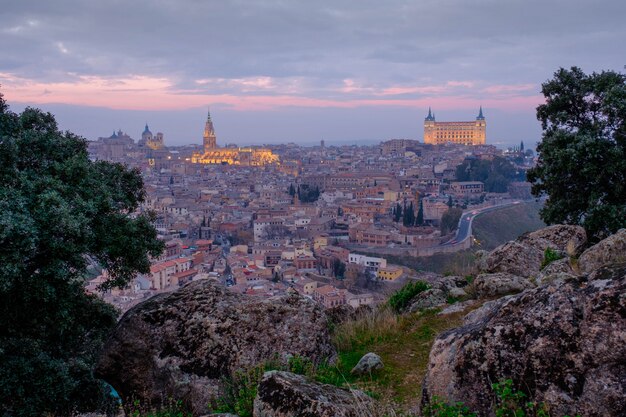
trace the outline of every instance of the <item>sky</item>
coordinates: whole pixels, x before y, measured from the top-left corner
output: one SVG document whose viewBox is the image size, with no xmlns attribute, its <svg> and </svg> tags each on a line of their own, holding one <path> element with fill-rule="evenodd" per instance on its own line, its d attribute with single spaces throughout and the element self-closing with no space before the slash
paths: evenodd
<svg viewBox="0 0 626 417">
<path fill-rule="evenodd" d="M 320 143 L 374 143 L 393 138 L 423 139 L 423 120 L 431 106 L 439 121 L 474 120 L 481 105 L 487 120 L 487 143 L 505 147 L 524 141 L 527 148 L 540 141 L 541 132 L 534 110 L 542 101 L 541 86 L 560 67 L 580 66 L 585 72 L 612 70 L 623 72 L 626 61 L 626 1 L 620 0 L 253 0 L 0 0 L 0 91 L 15 112 L 32 105 L 55 114 L 60 126 L 92 140 L 121 129 L 137 140 L 147 122 L 152 132 L 163 131 L 167 145 L 201 143 L 206 111 L 210 107 L 219 144 Z"/>
</svg>

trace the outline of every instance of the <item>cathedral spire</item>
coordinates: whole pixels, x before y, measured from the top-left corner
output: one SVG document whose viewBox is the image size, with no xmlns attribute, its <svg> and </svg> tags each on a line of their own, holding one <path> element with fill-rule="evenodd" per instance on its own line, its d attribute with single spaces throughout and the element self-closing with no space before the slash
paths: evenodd
<svg viewBox="0 0 626 417">
<path fill-rule="evenodd" d="M 205 123 L 203 138 L 203 143 L 205 150 L 209 149 L 213 149 L 217 147 L 216 141 L 216 137 L 213 124 L 211 119 L 210 108 L 207 113 L 207 119 Z"/>
</svg>

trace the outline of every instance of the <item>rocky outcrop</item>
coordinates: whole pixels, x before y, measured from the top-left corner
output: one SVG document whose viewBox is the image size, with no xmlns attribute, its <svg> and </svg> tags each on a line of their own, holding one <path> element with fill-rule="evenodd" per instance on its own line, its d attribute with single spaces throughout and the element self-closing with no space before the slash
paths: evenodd
<svg viewBox="0 0 626 417">
<path fill-rule="evenodd" d="M 351 371 L 351 374 L 356 375 L 366 375 L 383 368 L 384 366 L 382 360 L 379 355 L 372 352 L 369 352 L 363 356 Z"/>
<path fill-rule="evenodd" d="M 291 355 L 299 355 L 318 362 L 335 355 L 327 328 L 327 317 L 319 306 L 308 299 L 293 295 L 265 299 L 235 294 L 208 280 L 203 280 L 192 283 L 173 293 L 156 296 L 132 309 L 125 314 L 105 346 L 97 367 L 97 375 L 111 384 L 124 399 L 138 399 L 145 404 L 159 404 L 163 399 L 174 398 L 182 400 L 198 415 L 205 413 L 208 402 L 218 391 L 220 378 L 231 375 L 235 370 L 248 368 L 264 361 L 279 359 L 285 360 Z"/>
<path fill-rule="evenodd" d="M 408 308 L 408 312 L 415 312 L 424 309 L 432 308 L 443 305 L 447 303 L 447 299 L 446 294 L 443 290 L 437 289 L 428 289 L 416 295 L 411 301 L 410 307 Z"/>
<path fill-rule="evenodd" d="M 357 417 L 374 415 L 376 408 L 374 401 L 362 392 L 357 390 L 348 390 L 329 385 L 312 382 L 302 376 L 280 371 L 271 371 L 265 373 L 259 385 L 257 395 L 254 401 L 254 417 Z"/>
<path fill-rule="evenodd" d="M 578 259 L 578 265 L 581 272 L 586 273 L 593 271 L 604 265 L 626 262 L 626 229 L 622 229 L 612 235 L 586 250 Z"/>
<path fill-rule="evenodd" d="M 441 334 L 434 343 L 423 388 L 423 405 L 428 404 L 435 395 L 451 402 L 461 401 L 480 415 L 493 416 L 492 406 L 494 399 L 491 383 L 508 379 L 513 380 L 516 386 L 527 394 L 528 400 L 546 404 L 553 415 L 616 416 L 626 414 L 626 263 L 598 269 L 589 275 L 562 280 L 488 303 L 468 315 L 463 326 Z"/>
<path fill-rule="evenodd" d="M 479 271 L 488 273 L 503 272 L 527 278 L 534 278 L 538 277 L 544 257 L 544 250 L 550 248 L 565 255 L 574 256 L 578 255 L 587 241 L 584 229 L 580 226 L 562 225 L 555 225 L 526 234 L 495 249 L 487 255 L 482 254 L 477 264 Z"/>
<path fill-rule="evenodd" d="M 474 281 L 474 286 L 477 297 L 482 298 L 518 293 L 535 286 L 527 279 L 519 276 L 506 273 L 493 273 L 489 274 L 479 274 Z"/>
<path fill-rule="evenodd" d="M 537 284 L 543 284 L 551 282 L 557 276 L 563 274 L 573 275 L 577 275 L 574 271 L 572 267 L 570 259 L 567 257 L 566 257 L 553 261 L 543 268 L 537 278 Z"/>
</svg>

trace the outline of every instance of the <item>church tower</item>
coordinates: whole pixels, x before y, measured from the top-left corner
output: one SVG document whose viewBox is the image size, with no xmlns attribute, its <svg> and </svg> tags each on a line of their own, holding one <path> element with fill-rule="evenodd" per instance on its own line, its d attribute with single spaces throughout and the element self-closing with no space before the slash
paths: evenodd
<svg viewBox="0 0 626 417">
<path fill-rule="evenodd" d="M 144 131 L 142 133 L 142 137 L 141 141 L 143 144 L 147 144 L 147 143 L 152 141 L 153 137 L 152 133 L 149 129 L 148 124 L 146 123 Z"/>
<path fill-rule="evenodd" d="M 429 106 L 428 116 L 424 120 L 424 144 L 435 144 L 436 142 L 435 134 L 436 129 L 435 128 L 436 124 L 435 121 L 435 117 L 431 110 Z"/>
<path fill-rule="evenodd" d="M 476 119 L 475 129 L 475 133 L 473 139 L 473 144 L 475 145 L 486 144 L 486 121 L 482 110 L 482 106 L 480 106 L 479 113 Z"/>
<path fill-rule="evenodd" d="M 203 143 L 205 152 L 217 148 L 216 137 L 209 109 L 207 116 L 207 119 L 205 125 L 203 137 Z"/>
</svg>

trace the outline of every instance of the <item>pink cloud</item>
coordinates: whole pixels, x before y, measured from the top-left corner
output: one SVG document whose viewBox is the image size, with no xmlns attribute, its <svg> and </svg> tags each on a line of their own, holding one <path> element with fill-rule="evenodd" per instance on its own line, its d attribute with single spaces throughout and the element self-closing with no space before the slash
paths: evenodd
<svg viewBox="0 0 626 417">
<path fill-rule="evenodd" d="M 317 98 L 304 95 L 303 80 L 290 80 L 285 87 L 277 87 L 280 83 L 270 77 L 253 77 L 242 79 L 217 79 L 197 80 L 197 84 L 206 87 L 218 83 L 227 84 L 239 93 L 210 94 L 202 90 L 179 90 L 174 87 L 174 82 L 166 78 L 142 76 L 129 76 L 115 79 L 95 76 L 76 76 L 70 81 L 45 83 L 18 77 L 12 74 L 0 73 L 2 91 L 9 103 L 13 101 L 38 104 L 58 103 L 132 110 L 179 110 L 220 104 L 236 110 L 269 110 L 286 107 L 320 107 L 351 108 L 367 106 L 409 107 L 421 109 L 431 106 L 439 110 L 477 107 L 477 100 L 467 91 L 457 92 L 459 86 L 464 90 L 474 87 L 472 82 L 452 81 L 444 85 L 413 87 L 398 86 L 386 88 L 376 92 L 371 88 L 361 86 L 353 80 L 346 79 L 341 91 L 347 96 L 335 98 Z M 533 86 L 490 86 L 493 96 L 481 99 L 479 103 L 486 107 L 512 110 L 533 108 L 543 101 L 541 96 L 516 95 L 515 93 L 532 90 Z M 418 93 L 430 95 L 424 98 L 410 99 L 392 97 L 408 93 Z M 363 98 L 350 97 L 351 92 L 369 93 Z M 246 94 L 249 90 L 266 94 Z M 497 93 L 509 92 L 505 97 Z"/>
</svg>

